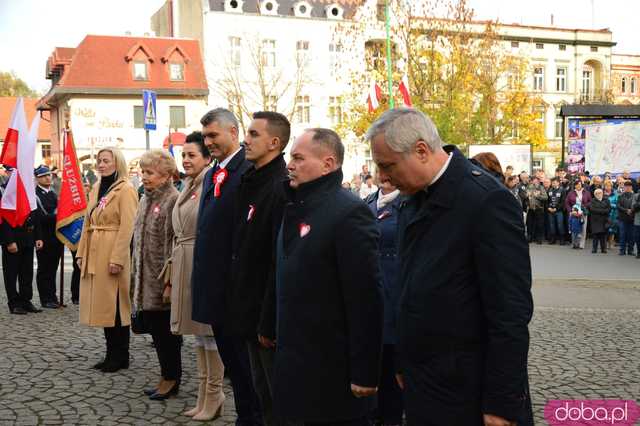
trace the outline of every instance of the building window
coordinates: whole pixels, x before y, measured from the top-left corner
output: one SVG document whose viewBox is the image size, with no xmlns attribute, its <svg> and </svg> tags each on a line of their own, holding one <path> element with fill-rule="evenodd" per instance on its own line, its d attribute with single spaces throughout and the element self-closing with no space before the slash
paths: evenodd
<svg viewBox="0 0 640 426">
<path fill-rule="evenodd" d="M 511 43 L 511 47 L 514 48 L 518 48 L 519 46 L 519 42 L 517 41 L 512 41 Z"/>
<path fill-rule="evenodd" d="M 630 93 L 635 94 L 636 90 L 636 78 L 634 77 L 633 76 L 630 80 Z"/>
<path fill-rule="evenodd" d="M 621 93 L 625 93 L 626 91 L 626 81 L 627 83 L 626 77 L 623 77 L 621 80 Z"/>
<path fill-rule="evenodd" d="M 229 37 L 230 55 L 230 63 L 235 67 L 239 67 L 241 64 L 241 37 Z"/>
<path fill-rule="evenodd" d="M 542 67 L 534 67 L 534 71 L 533 90 L 536 91 L 543 91 L 544 89 L 544 68 Z"/>
<path fill-rule="evenodd" d="M 186 128 L 185 119 L 185 106 L 170 106 L 170 129 L 181 129 Z"/>
<path fill-rule="evenodd" d="M 593 85 L 592 78 L 592 71 L 590 70 L 583 70 L 582 77 L 582 94 L 588 98 L 591 94 L 592 89 Z"/>
<path fill-rule="evenodd" d="M 338 96 L 329 96 L 329 116 L 332 124 L 335 125 L 342 123 L 343 116 L 342 109 L 342 98 Z"/>
<path fill-rule="evenodd" d="M 271 96 L 271 95 L 266 97 L 266 110 L 268 111 L 272 111 L 276 112 L 277 110 L 277 103 L 278 99 L 277 96 Z"/>
<path fill-rule="evenodd" d="M 566 92 L 566 75 L 567 69 L 565 68 L 557 68 L 556 85 L 556 91 L 561 92 Z"/>
<path fill-rule="evenodd" d="M 535 111 L 536 113 L 536 117 L 535 121 L 541 124 L 544 131 L 545 123 L 545 108 L 543 105 L 539 105 L 541 106 L 536 107 Z"/>
<path fill-rule="evenodd" d="M 342 45 L 340 44 L 330 43 L 329 46 L 329 50 L 330 70 L 335 70 L 338 65 L 340 62 L 340 57 L 342 50 Z"/>
<path fill-rule="evenodd" d="M 596 46 L 591 46 L 590 49 L 591 52 L 596 52 L 598 51 L 598 47 Z"/>
<path fill-rule="evenodd" d="M 514 120 L 512 121 L 511 122 L 511 138 L 515 139 L 519 137 L 519 130 L 517 122 Z"/>
<path fill-rule="evenodd" d="M 296 57 L 298 64 L 304 64 L 308 61 L 309 57 L 309 41 L 297 41 L 296 46 Z"/>
<path fill-rule="evenodd" d="M 377 3 L 376 13 L 377 19 L 378 21 L 385 22 L 386 20 L 386 1 L 384 0 L 378 0 Z"/>
<path fill-rule="evenodd" d="M 366 53 L 367 63 L 369 70 L 377 70 L 381 72 L 384 72 L 386 68 L 386 45 L 384 41 L 368 41 L 365 46 Z"/>
<path fill-rule="evenodd" d="M 560 44 L 559 46 L 559 50 L 562 51 L 566 51 L 566 47 L 568 47 L 564 44 Z"/>
<path fill-rule="evenodd" d="M 536 43 L 536 49 L 544 49 L 544 44 L 542 43 Z"/>
<path fill-rule="evenodd" d="M 51 158 L 51 144 L 49 143 L 42 143 L 41 146 L 41 152 L 43 160 Z"/>
<path fill-rule="evenodd" d="M 146 62 L 134 62 L 133 67 L 134 80 L 148 80 L 147 70 L 147 66 Z"/>
<path fill-rule="evenodd" d="M 134 128 L 143 128 L 144 126 L 144 110 L 143 106 L 134 106 L 133 108 L 134 124 Z"/>
<path fill-rule="evenodd" d="M 296 109 L 296 119 L 298 123 L 310 123 L 310 100 L 309 96 L 297 96 L 296 101 L 297 102 Z"/>
<path fill-rule="evenodd" d="M 556 109 L 555 127 L 554 136 L 556 138 L 561 138 L 562 136 L 563 124 L 563 119 L 561 115 L 560 114 L 560 107 L 559 105 Z"/>
<path fill-rule="evenodd" d="M 180 63 L 171 63 L 169 64 L 170 76 L 170 80 L 173 81 L 184 81 L 184 64 Z"/>
<path fill-rule="evenodd" d="M 276 40 L 263 40 L 262 45 L 262 65 L 268 67 L 276 67 Z"/>
</svg>

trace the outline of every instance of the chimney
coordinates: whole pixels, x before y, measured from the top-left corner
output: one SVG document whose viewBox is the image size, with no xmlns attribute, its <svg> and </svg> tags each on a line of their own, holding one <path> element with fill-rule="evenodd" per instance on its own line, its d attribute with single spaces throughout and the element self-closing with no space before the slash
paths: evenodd
<svg viewBox="0 0 640 426">
<path fill-rule="evenodd" d="M 555 15 L 551 14 L 550 19 L 550 24 L 553 28 L 554 24 L 554 16 Z"/>
</svg>

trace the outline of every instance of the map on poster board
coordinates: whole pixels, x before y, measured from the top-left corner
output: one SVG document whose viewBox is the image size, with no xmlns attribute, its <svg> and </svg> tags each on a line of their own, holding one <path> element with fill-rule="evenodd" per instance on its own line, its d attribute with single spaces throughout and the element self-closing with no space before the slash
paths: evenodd
<svg viewBox="0 0 640 426">
<path fill-rule="evenodd" d="M 523 171 L 530 173 L 531 171 L 532 153 L 531 144 L 497 144 L 495 145 L 469 145 L 469 159 L 482 152 L 491 152 L 497 157 L 502 167 L 504 172 L 507 166 L 513 166 L 514 174 L 518 174 Z"/>
<path fill-rule="evenodd" d="M 585 130 L 584 148 L 585 162 L 585 169 L 592 174 L 602 174 L 607 172 L 620 173 L 626 170 L 633 172 L 640 172 L 640 120 L 629 120 L 615 119 L 581 123 Z"/>
</svg>

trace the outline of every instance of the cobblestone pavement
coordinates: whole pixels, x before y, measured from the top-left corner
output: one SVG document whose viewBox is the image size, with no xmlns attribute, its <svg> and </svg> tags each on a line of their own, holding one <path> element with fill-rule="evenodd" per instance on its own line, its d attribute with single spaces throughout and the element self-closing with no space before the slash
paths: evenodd
<svg viewBox="0 0 640 426">
<path fill-rule="evenodd" d="M 179 396 L 164 402 L 154 402 L 143 396 L 141 391 L 158 380 L 159 367 L 149 337 L 133 335 L 131 339 L 131 364 L 129 369 L 113 374 L 103 374 L 90 368 L 103 355 L 104 341 L 102 330 L 77 325 L 78 306 L 70 305 L 64 309 L 25 316 L 9 315 L 4 292 L 0 291 L 0 421 L 0 425 L 70 424 L 131 425 L 156 424 L 196 424 L 180 414 L 195 402 L 195 360 L 190 339 L 186 339 L 183 351 L 183 379 Z M 536 308 L 531 327 L 530 382 L 537 424 L 545 425 L 542 414 L 544 405 L 548 399 L 615 398 L 636 399 L 640 397 L 640 308 L 640 282 L 624 282 L 611 286 L 610 293 L 616 296 L 612 304 L 600 293 L 609 285 L 605 282 L 556 281 L 538 281 L 534 286 Z M 233 400 L 228 382 L 224 388 L 227 395 L 225 416 L 215 421 L 215 425 L 234 425 Z M 614 301 L 625 299 L 629 305 Z"/>
</svg>

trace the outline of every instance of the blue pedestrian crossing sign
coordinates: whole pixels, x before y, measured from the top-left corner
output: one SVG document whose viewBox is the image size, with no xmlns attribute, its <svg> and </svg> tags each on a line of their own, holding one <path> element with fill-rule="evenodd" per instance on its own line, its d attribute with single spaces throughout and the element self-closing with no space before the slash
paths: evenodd
<svg viewBox="0 0 640 426">
<path fill-rule="evenodd" d="M 156 92 L 148 90 L 143 90 L 143 97 L 144 119 L 144 130 L 156 130 L 157 115 L 156 102 Z"/>
</svg>

